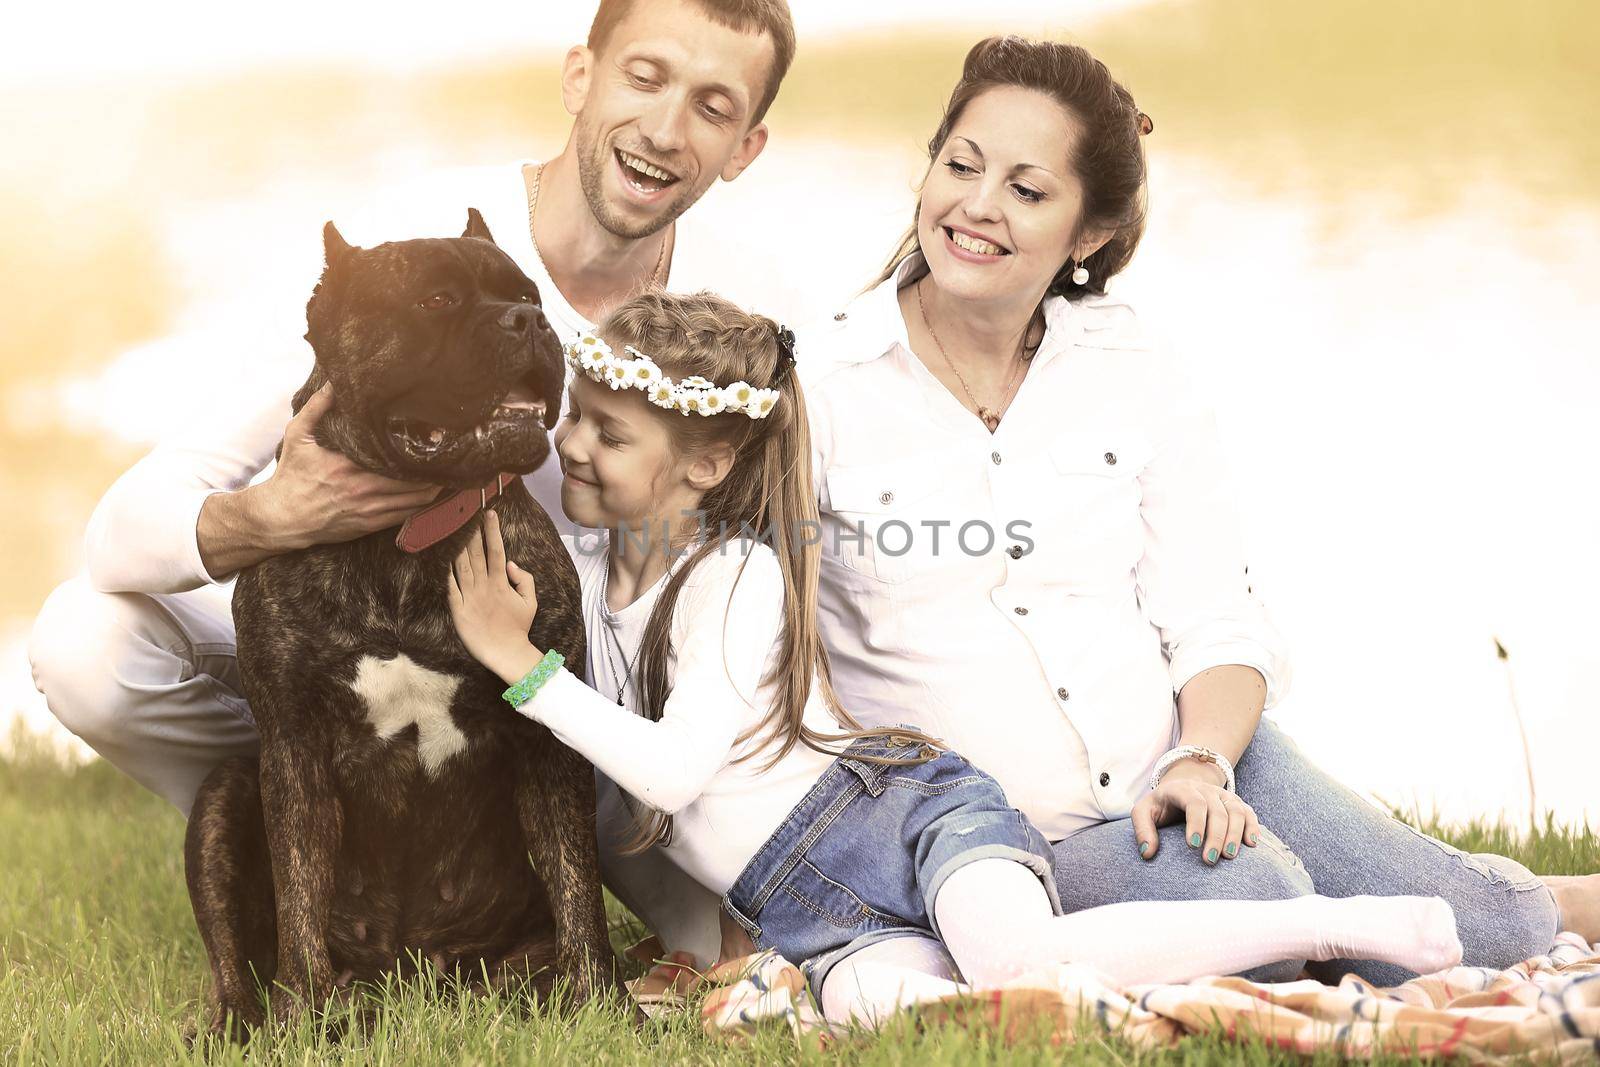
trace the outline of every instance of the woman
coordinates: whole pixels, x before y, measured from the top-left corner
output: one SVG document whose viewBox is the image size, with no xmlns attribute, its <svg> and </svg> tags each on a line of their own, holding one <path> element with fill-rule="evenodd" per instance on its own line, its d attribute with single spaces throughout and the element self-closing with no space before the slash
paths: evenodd
<svg viewBox="0 0 1600 1067">
<path fill-rule="evenodd" d="M 1060 896 L 1068 911 L 1125 900 L 1421 893 L 1442 895 L 1454 907 L 1468 964 L 1502 967 L 1546 950 L 1559 927 L 1600 938 L 1595 879 L 1540 879 L 1506 857 L 1467 855 L 1380 812 L 1312 766 L 1261 711 L 1280 700 L 1289 678 L 1283 645 L 1250 591 L 1209 410 L 1195 399 L 1178 366 L 1148 343 L 1131 308 L 1106 293 L 1107 282 L 1129 263 L 1144 228 L 1145 165 L 1141 137 L 1152 125 L 1098 61 L 1078 46 L 1002 37 L 975 45 L 930 146 L 931 160 L 912 229 L 878 284 L 805 342 L 800 368 L 811 406 L 824 532 L 820 618 L 842 704 L 866 725 L 906 720 L 947 741 L 999 780 L 1009 797 L 1053 842 Z M 1396 984 L 1411 973 L 1387 964 L 1336 960 L 1310 968 L 1325 981 L 1352 971 L 1377 984 Z M 1293 979 L 1300 960 L 1251 973 L 1264 980 Z M 1224 279 L 1196 278 L 1228 299 Z"/>
</svg>

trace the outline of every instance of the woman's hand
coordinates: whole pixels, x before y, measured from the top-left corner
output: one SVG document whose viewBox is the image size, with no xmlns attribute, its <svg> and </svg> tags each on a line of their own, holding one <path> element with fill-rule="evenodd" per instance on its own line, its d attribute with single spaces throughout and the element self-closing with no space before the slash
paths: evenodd
<svg viewBox="0 0 1600 1067">
<path fill-rule="evenodd" d="M 1252 848 L 1257 844 L 1260 827 L 1256 814 L 1248 804 L 1216 782 L 1214 765 L 1181 759 L 1166 771 L 1156 789 L 1138 799 L 1132 811 L 1131 820 L 1141 856 L 1147 860 L 1153 859 L 1160 847 L 1158 827 L 1186 821 L 1185 839 L 1191 847 L 1199 849 L 1203 862 L 1213 864 L 1224 858 L 1236 858 L 1241 843 Z"/>
<path fill-rule="evenodd" d="M 508 685 L 515 684 L 536 664 L 543 654 L 532 646 L 527 635 L 538 610 L 534 577 L 506 558 L 498 517 L 493 510 L 485 511 L 481 536 L 471 536 L 454 561 L 447 591 L 450 616 L 465 647 L 478 661 L 504 679 Z"/>
</svg>

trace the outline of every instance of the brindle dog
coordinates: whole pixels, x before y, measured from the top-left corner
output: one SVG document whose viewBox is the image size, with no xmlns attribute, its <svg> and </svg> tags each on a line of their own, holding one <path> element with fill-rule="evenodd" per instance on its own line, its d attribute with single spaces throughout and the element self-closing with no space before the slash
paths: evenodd
<svg viewBox="0 0 1600 1067">
<path fill-rule="evenodd" d="M 240 573 L 234 598 L 240 672 L 261 737 L 260 761 L 233 759 L 218 767 L 200 788 L 188 826 L 185 854 L 188 889 L 216 983 L 213 1029 L 240 1038 L 265 1019 L 256 981 L 273 984 L 274 1016 L 285 1018 L 347 985 L 429 961 L 439 972 L 499 984 L 531 975 L 540 995 L 560 976 L 579 999 L 615 988 L 597 864 L 592 766 L 501 700 L 502 682 L 468 655 L 449 619 L 445 587 L 452 559 L 482 523 L 480 515 L 433 547 L 408 555 L 390 531 L 278 555 Z M 547 460 L 563 387 L 563 352 L 540 307 L 538 289 L 494 243 L 475 209 L 462 238 L 403 241 L 360 250 L 345 243 L 331 223 L 325 228 L 326 269 L 307 307 L 315 369 L 292 403 L 297 412 L 316 388 L 331 380 L 335 403 L 315 428 L 316 441 L 377 473 L 459 489 L 495 484 L 498 472 L 529 472 Z M 530 639 L 582 664 L 584 641 L 577 574 L 547 515 L 515 477 L 494 502 L 509 555 L 536 576 L 540 604 Z"/>
</svg>

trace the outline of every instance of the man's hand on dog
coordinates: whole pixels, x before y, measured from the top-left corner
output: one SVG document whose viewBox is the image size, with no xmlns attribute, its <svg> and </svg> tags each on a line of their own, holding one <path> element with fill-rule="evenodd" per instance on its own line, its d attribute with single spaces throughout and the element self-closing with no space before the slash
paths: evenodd
<svg viewBox="0 0 1600 1067">
<path fill-rule="evenodd" d="M 330 383 L 313 394 L 286 427 L 281 457 L 272 478 L 255 488 L 257 517 L 264 529 L 288 551 L 318 544 L 345 542 L 400 524 L 412 514 L 431 503 L 439 493 L 439 486 L 395 480 L 364 470 L 343 454 L 320 447 L 313 438 L 314 428 L 333 402 Z"/>
<path fill-rule="evenodd" d="M 498 516 L 491 510 L 485 512 L 481 536 L 471 536 L 454 561 L 447 593 L 452 620 L 468 652 L 509 684 L 515 684 L 541 660 L 543 653 L 532 646 L 528 635 L 538 609 L 534 577 L 506 557 Z"/>
</svg>

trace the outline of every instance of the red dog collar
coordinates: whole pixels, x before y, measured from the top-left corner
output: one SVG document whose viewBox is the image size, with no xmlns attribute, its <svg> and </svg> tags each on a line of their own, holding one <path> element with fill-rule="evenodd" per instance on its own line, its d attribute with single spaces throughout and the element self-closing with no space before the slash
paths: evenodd
<svg viewBox="0 0 1600 1067">
<path fill-rule="evenodd" d="M 495 481 L 482 488 L 464 490 L 434 503 L 409 517 L 400 528 L 395 544 L 405 552 L 416 553 L 435 545 L 460 529 L 475 515 L 487 508 L 488 504 L 502 493 L 507 485 L 514 484 L 518 477 L 514 474 L 498 474 Z"/>
</svg>

